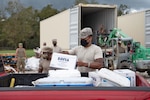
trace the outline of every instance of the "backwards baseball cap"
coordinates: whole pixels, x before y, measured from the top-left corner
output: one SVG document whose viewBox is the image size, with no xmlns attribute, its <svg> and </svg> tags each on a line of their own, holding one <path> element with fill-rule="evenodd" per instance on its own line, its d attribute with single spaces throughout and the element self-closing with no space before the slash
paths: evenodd
<svg viewBox="0 0 150 100">
<path fill-rule="evenodd" d="M 88 27 L 84 28 L 80 31 L 80 38 L 85 38 L 93 34 L 92 29 Z"/>
</svg>

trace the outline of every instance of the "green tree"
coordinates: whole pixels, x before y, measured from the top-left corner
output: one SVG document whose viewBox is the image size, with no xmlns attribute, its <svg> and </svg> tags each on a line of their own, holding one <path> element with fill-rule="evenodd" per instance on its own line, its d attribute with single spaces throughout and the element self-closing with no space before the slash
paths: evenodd
<svg viewBox="0 0 150 100">
<path fill-rule="evenodd" d="M 6 9 L 7 13 L 11 16 L 6 19 L 5 24 L 3 26 L 2 35 L 0 36 L 3 36 L 3 40 L 2 38 L 1 41 L 5 42 L 6 45 L 5 46 L 11 47 L 15 49 L 16 48 L 18 43 L 21 42 L 23 42 L 25 44 L 26 48 L 34 48 L 34 47 L 39 45 L 39 22 L 37 14 L 37 10 L 35 10 L 31 7 L 25 8 L 19 3 L 17 4 L 16 0 L 14 4 L 14 2 L 10 2 L 8 3 L 8 7 Z"/>
<path fill-rule="evenodd" d="M 40 20 L 43 20 L 52 16 L 58 13 L 59 11 L 56 9 L 52 8 L 52 5 L 48 5 L 42 9 L 40 13 L 39 11 L 39 16 Z"/>
<path fill-rule="evenodd" d="M 75 3 L 73 4 L 78 5 L 80 3 L 86 4 L 90 3 L 86 0 L 75 0 Z"/>
<path fill-rule="evenodd" d="M 118 9 L 118 16 L 124 15 L 129 13 L 129 7 L 127 5 L 121 4 Z"/>
<path fill-rule="evenodd" d="M 23 6 L 20 2 L 19 0 L 14 0 L 16 1 L 10 1 L 8 2 L 8 6 L 5 8 L 7 12 L 7 14 L 11 15 L 9 16 L 16 14 L 21 11 L 24 7 Z"/>
<path fill-rule="evenodd" d="M 89 0 L 91 1 L 85 0 L 75 0 L 74 4 L 77 5 L 80 3 L 87 4 L 97 4 L 99 3 L 95 0 Z"/>
<path fill-rule="evenodd" d="M 21 27 L 17 25 L 19 25 L 19 24 L 17 20 L 18 18 L 17 13 L 18 13 L 23 9 L 24 9 L 22 5 L 17 1 L 10 1 L 9 0 L 8 5 L 5 9 L 6 12 L 8 17 L 3 24 L 2 30 L 3 42 L 5 42 L 5 46 L 15 47 L 15 43 L 17 42 L 18 39 L 14 36 L 17 36 L 18 27 Z"/>
<path fill-rule="evenodd" d="M 94 4 L 100 4 L 95 0 L 91 0 L 91 2 L 89 3 Z"/>
<path fill-rule="evenodd" d="M 58 13 L 59 11 L 56 9 L 52 8 L 52 5 L 48 5 L 41 10 L 41 11 L 34 9 L 31 7 L 26 8 L 18 1 L 20 0 L 14 0 L 16 1 L 12 1 L 8 2 L 8 6 L 5 9 L 5 13 L 7 14 L 7 18 L 5 19 L 4 23 L 0 23 L 0 43 L 0 47 L 9 47 L 15 49 L 18 45 L 19 42 L 23 42 L 25 44 L 25 48 L 28 49 L 34 48 L 38 46 L 39 46 L 40 36 L 40 31 L 39 33 L 40 28 L 39 25 L 40 21 L 52 16 Z M 0 14 L 0 19 L 2 18 Z"/>
<path fill-rule="evenodd" d="M 18 31 L 19 34 L 23 34 L 21 36 L 21 40 L 19 41 L 21 41 L 25 44 L 26 48 L 34 48 L 35 46 L 39 46 L 39 20 L 37 14 L 38 16 L 37 11 L 38 10 L 35 10 L 31 7 L 29 7 L 23 10 L 19 13 L 18 12 L 19 19 L 17 20 L 21 23 L 19 24 L 23 26 L 21 27 L 20 28 L 20 32 Z"/>
<path fill-rule="evenodd" d="M 67 10 L 67 8 L 63 8 L 59 11 L 61 12 Z"/>
</svg>

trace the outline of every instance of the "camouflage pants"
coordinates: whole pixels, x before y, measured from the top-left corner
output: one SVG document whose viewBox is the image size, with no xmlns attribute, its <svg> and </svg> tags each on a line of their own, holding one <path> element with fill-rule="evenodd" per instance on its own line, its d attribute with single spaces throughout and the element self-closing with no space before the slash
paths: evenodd
<svg viewBox="0 0 150 100">
<path fill-rule="evenodd" d="M 18 72 L 23 71 L 21 72 L 25 72 L 25 58 L 18 58 L 17 61 L 17 68 Z"/>
</svg>

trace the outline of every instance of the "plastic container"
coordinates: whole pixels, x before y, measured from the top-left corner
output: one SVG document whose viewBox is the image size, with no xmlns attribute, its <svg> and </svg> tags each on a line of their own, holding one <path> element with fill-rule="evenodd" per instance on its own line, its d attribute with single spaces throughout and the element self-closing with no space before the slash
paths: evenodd
<svg viewBox="0 0 150 100">
<path fill-rule="evenodd" d="M 129 79 L 130 81 L 130 85 L 132 86 L 136 86 L 136 76 L 134 71 L 127 69 L 115 69 L 117 70 L 112 70 L 115 72 Z"/>
<path fill-rule="evenodd" d="M 130 80 L 127 78 L 121 75 L 110 70 L 105 68 L 101 68 L 100 70 L 95 72 L 90 72 L 89 74 L 89 78 L 90 76 L 93 80 L 94 87 L 95 86 L 107 86 L 122 87 L 130 87 Z"/>
<path fill-rule="evenodd" d="M 73 78 L 67 77 L 62 78 L 64 77 L 57 78 L 51 77 L 47 77 L 45 78 L 41 78 L 37 80 L 32 82 L 36 87 L 52 87 L 57 86 L 55 87 L 66 86 L 72 86 L 70 87 L 74 86 L 72 87 L 87 86 L 93 86 L 92 79 L 87 77 L 71 77 Z"/>
</svg>

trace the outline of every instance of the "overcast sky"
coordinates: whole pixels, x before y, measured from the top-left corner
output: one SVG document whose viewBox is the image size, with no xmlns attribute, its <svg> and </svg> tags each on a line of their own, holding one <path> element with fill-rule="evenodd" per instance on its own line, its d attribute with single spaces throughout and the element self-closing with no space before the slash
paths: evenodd
<svg viewBox="0 0 150 100">
<path fill-rule="evenodd" d="M 54 8 L 59 9 L 59 10 L 65 8 L 69 8 L 74 5 L 74 1 L 76 0 L 20 0 L 22 4 L 24 4 L 26 7 L 31 6 L 32 6 L 37 9 L 40 9 L 44 7 L 48 4 L 52 4 Z M 141 10 L 150 9 L 150 0 L 94 0 L 100 3 L 101 4 L 115 4 L 117 5 L 124 4 L 131 8 L 133 10 L 139 10 L 137 11 Z M 14 1 L 12 0 L 0 0 L 1 3 L 0 4 L 4 5 L 3 6 L 9 1 Z"/>
</svg>

